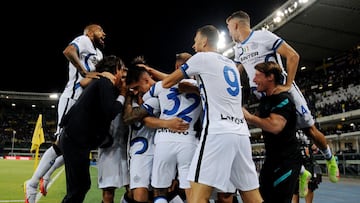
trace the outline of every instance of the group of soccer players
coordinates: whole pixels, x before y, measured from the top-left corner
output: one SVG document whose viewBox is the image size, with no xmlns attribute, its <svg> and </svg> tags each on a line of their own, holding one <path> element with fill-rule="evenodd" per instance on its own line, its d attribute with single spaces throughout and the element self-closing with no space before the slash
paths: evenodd
<svg viewBox="0 0 360 203">
<path fill-rule="evenodd" d="M 260 99 L 263 93 L 256 91 L 256 85 L 253 81 L 255 74 L 255 65 L 263 62 L 274 61 L 284 69 L 284 85 L 277 88 L 275 93 L 286 91 L 290 93 L 297 110 L 297 127 L 313 140 L 323 154 L 327 162 L 330 181 L 337 182 L 338 167 L 324 136 L 315 126 L 313 118 L 302 95 L 294 81 L 299 59 L 298 53 L 282 39 L 269 31 L 253 31 L 250 27 L 250 18 L 245 11 L 236 11 L 226 19 L 228 30 L 235 44 L 235 52 L 234 61 L 217 52 L 218 29 L 210 24 L 199 28 L 194 38 L 193 50 L 197 53 L 192 56 L 185 53 L 177 55 L 176 68 L 171 74 L 165 74 L 147 66 L 145 62 L 139 58 L 127 67 L 126 79 L 127 91 L 122 112 L 113 122 L 112 132 L 113 138 L 128 135 L 127 139 L 116 140 L 110 148 L 116 143 L 123 143 L 115 149 L 100 149 L 99 166 L 99 186 L 103 191 L 103 202 L 112 202 L 114 198 L 114 189 L 125 185 L 127 190 L 123 202 L 148 202 L 150 198 L 155 203 L 188 201 L 194 203 L 207 203 L 216 191 L 220 202 L 233 202 L 233 196 L 237 191 L 244 202 L 264 202 L 259 189 L 260 185 L 251 152 L 250 132 L 242 110 L 241 70 L 245 69 L 252 92 Z M 103 58 L 100 48 L 104 45 L 105 33 L 99 25 L 92 24 L 85 28 L 84 34 L 74 39 L 63 52 L 69 61 L 69 81 L 59 101 L 58 114 L 60 119 L 77 100 L 86 84 L 86 78 L 90 81 L 98 78 L 94 65 Z M 56 143 L 45 152 L 33 177 L 25 183 L 26 202 L 35 203 L 39 180 L 42 194 L 46 195 L 50 175 L 43 177 L 48 170 L 53 171 L 62 164 L 61 160 L 57 163 L 56 158 L 61 158 L 62 152 Z M 169 198 L 175 182 L 179 184 L 181 198 L 176 195 Z M 117 170 L 111 167 L 115 161 L 105 161 L 112 156 L 117 158 Z M 286 66 L 282 67 L 281 57 L 286 58 Z"/>
</svg>

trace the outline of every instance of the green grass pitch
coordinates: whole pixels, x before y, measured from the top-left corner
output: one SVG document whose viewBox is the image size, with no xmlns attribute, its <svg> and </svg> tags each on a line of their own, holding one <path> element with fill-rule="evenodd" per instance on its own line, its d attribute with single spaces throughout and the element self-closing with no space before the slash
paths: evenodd
<svg viewBox="0 0 360 203">
<path fill-rule="evenodd" d="M 34 160 L 29 161 L 27 160 L 8 160 L 0 159 L 0 203 L 17 202 L 24 202 L 24 198 L 23 185 L 25 180 L 30 179 L 34 171 Z M 65 194 L 66 188 L 66 184 L 64 166 L 62 166 L 53 173 L 52 178 L 54 181 L 50 188 L 48 190 L 48 194 L 44 197 L 39 192 L 40 198 L 38 203 L 60 203 Z M 91 188 L 88 192 L 86 197 L 83 203 L 92 203 L 101 202 L 102 198 L 102 192 L 97 186 L 97 168 L 93 166 L 90 167 L 91 181 Z M 120 202 L 120 199 L 125 190 L 122 188 L 115 191 L 115 202 Z"/>
</svg>

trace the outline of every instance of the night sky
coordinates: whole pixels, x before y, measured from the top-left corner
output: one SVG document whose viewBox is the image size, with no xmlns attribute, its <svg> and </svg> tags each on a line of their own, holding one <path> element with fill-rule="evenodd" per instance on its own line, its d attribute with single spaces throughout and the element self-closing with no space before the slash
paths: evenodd
<svg viewBox="0 0 360 203">
<path fill-rule="evenodd" d="M 196 29 L 207 24 L 213 24 L 222 31 L 227 31 L 225 19 L 234 11 L 243 10 L 251 16 L 251 26 L 254 26 L 286 2 L 285 0 L 275 0 L 271 1 L 259 0 L 218 1 L 214 2 L 206 1 L 166 1 L 162 4 L 151 1 L 144 3 L 137 1 L 126 2 L 113 0 L 109 2 L 103 1 L 83 1 L 76 3 L 63 1 L 55 2 L 50 0 L 46 3 L 28 2 L 24 3 L 16 1 L 9 2 L 7 7 L 2 7 L 1 17 L 2 25 L 3 53 L 3 58 L 1 70 L 0 90 L 30 92 L 62 92 L 67 80 L 67 61 L 62 52 L 70 41 L 82 33 L 85 26 L 91 23 L 99 23 L 107 35 L 103 52 L 105 55 L 114 54 L 121 57 L 126 63 L 136 56 L 143 55 L 148 64 L 165 72 L 171 72 L 174 67 L 175 54 L 184 51 L 194 54 L 192 47 Z M 227 33 L 227 43 L 231 42 Z"/>
</svg>

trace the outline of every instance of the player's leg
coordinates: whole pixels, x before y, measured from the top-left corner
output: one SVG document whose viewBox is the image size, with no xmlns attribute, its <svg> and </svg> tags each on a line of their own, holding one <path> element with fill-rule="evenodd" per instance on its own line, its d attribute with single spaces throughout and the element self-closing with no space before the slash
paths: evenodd
<svg viewBox="0 0 360 203">
<path fill-rule="evenodd" d="M 189 172 L 190 165 L 196 149 L 197 147 L 197 142 L 193 142 L 195 143 L 179 143 L 175 148 L 175 146 L 171 148 L 178 149 L 176 150 L 177 158 L 177 172 L 178 176 L 177 177 L 179 181 L 179 187 L 180 189 L 185 191 L 186 200 L 190 198 L 191 190 L 190 181 L 187 179 Z"/>
<path fill-rule="evenodd" d="M 172 150 L 177 146 L 173 144 L 175 143 L 170 143 L 160 142 L 155 147 L 153 163 L 152 170 L 151 185 L 153 189 L 154 193 L 154 203 L 168 203 L 167 197 L 169 188 L 171 185 L 176 173 L 176 168 L 177 162 L 175 158 L 176 156 L 176 150 Z"/>
<path fill-rule="evenodd" d="M 143 151 L 144 145 L 148 145 L 148 140 L 143 137 L 137 137 L 130 142 L 131 143 L 129 151 L 130 157 L 129 171 L 130 173 L 130 185 L 129 185 L 132 195 L 132 199 L 138 202 L 148 202 L 150 197 L 149 190 L 150 190 L 150 186 L 151 174 L 153 162 L 153 154 L 142 154 L 147 151 Z"/>
<path fill-rule="evenodd" d="M 208 203 L 209 202 L 213 189 L 212 187 L 204 184 L 194 182 L 190 182 L 191 186 L 191 192 L 190 199 L 186 202 Z"/>
<path fill-rule="evenodd" d="M 228 193 L 218 192 L 217 195 L 217 201 L 215 202 L 220 203 L 234 203 L 234 196 L 236 198 L 234 195 L 234 193 Z M 236 203 L 237 201 L 237 200 L 235 201 Z"/>
<path fill-rule="evenodd" d="M 133 199 L 132 201 L 132 193 L 129 187 L 129 185 L 126 185 L 125 188 L 126 191 L 125 192 L 122 196 L 120 200 L 120 203 L 132 203 Z"/>
<path fill-rule="evenodd" d="M 102 191 L 102 203 L 113 203 L 114 201 L 115 193 L 115 189 L 114 187 L 110 187 L 108 188 L 103 188 Z"/>
<path fill-rule="evenodd" d="M 52 165 L 46 173 L 40 180 L 40 191 L 45 197 L 47 193 L 47 188 L 49 183 L 51 179 L 51 176 L 54 172 L 57 169 L 63 165 L 64 165 L 64 160 L 62 155 L 58 157 L 57 157 L 54 164 Z"/>
<path fill-rule="evenodd" d="M 294 83 L 289 92 L 294 103 L 295 104 L 298 116 L 297 117 L 297 128 L 302 130 L 308 137 L 310 137 L 323 155 L 326 160 L 328 171 L 330 181 L 334 182 L 338 182 L 337 174 L 338 176 L 338 167 L 334 157 L 327 143 L 326 137 L 323 133 L 319 131 L 315 125 L 315 122 L 311 113 L 307 105 L 307 103 L 304 97 L 295 83 Z"/>
<path fill-rule="evenodd" d="M 302 165 L 300 170 L 299 181 L 299 196 L 302 198 L 306 197 L 308 193 L 308 185 L 310 180 L 312 176 L 310 172 L 309 171 L 305 169 L 304 165 Z"/>
<path fill-rule="evenodd" d="M 25 195 L 28 200 L 29 198 L 29 203 L 31 203 L 33 198 L 34 199 L 35 199 L 37 192 L 38 185 L 40 180 L 50 168 L 54 163 L 56 158 L 60 155 L 61 155 L 61 151 L 57 145 L 53 144 L 53 146 L 52 146 L 46 150 L 41 159 L 31 179 L 27 180 L 25 184 Z"/>
</svg>

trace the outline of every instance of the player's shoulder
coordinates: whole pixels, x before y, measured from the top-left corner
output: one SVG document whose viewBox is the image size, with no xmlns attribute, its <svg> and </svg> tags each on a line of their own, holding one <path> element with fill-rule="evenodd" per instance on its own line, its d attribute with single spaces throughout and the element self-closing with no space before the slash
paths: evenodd
<svg viewBox="0 0 360 203">
<path fill-rule="evenodd" d="M 292 101 L 291 96 L 289 92 L 281 92 L 281 94 L 280 92 L 276 98 L 277 102 L 280 103 L 285 106 L 286 105 L 294 105 L 294 103 Z"/>
<path fill-rule="evenodd" d="M 281 99 L 290 98 L 291 98 L 290 93 L 286 91 L 282 91 L 284 92 L 280 92 L 277 97 Z"/>
<path fill-rule="evenodd" d="M 76 37 L 73 39 L 73 42 L 78 42 L 82 41 L 91 40 L 86 36 L 84 35 L 80 35 Z"/>
</svg>

